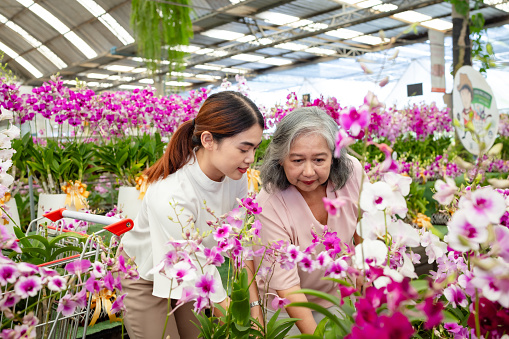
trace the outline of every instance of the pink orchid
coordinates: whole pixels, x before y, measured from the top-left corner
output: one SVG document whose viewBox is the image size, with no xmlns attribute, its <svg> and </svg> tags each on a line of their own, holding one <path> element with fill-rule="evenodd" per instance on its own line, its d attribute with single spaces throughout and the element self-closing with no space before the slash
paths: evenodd
<svg viewBox="0 0 509 339">
<path fill-rule="evenodd" d="M 486 226 L 491 223 L 496 225 L 500 223 L 500 220 L 506 209 L 506 205 L 504 197 L 497 192 L 492 187 L 488 186 L 477 189 L 468 195 L 461 198 L 459 202 L 459 208 L 469 211 L 466 215 L 468 221 L 476 226 Z"/>
<path fill-rule="evenodd" d="M 342 149 L 351 145 L 355 142 L 355 141 L 356 140 L 349 136 L 345 130 L 346 129 L 340 128 L 337 134 L 335 143 L 335 147 L 334 156 L 337 158 L 339 158 L 341 154 Z"/>
<path fill-rule="evenodd" d="M 453 201 L 454 196 L 458 189 L 453 179 L 446 177 L 444 181 L 439 179 L 435 183 L 435 188 L 436 192 L 433 196 L 434 199 L 438 201 L 442 205 L 448 205 Z"/>
<path fill-rule="evenodd" d="M 199 295 L 208 298 L 210 294 L 215 292 L 216 290 L 217 281 L 215 281 L 214 277 L 208 273 L 205 273 L 205 275 L 200 276 L 197 281 L 195 286 Z"/>
<path fill-rule="evenodd" d="M 14 290 L 18 296 L 19 296 L 23 299 L 36 296 L 38 292 L 42 287 L 42 279 L 37 276 L 31 276 L 27 277 L 23 276 L 19 278 L 14 287 Z"/>
<path fill-rule="evenodd" d="M 341 126 L 353 137 L 355 137 L 370 124 L 370 116 L 369 107 L 365 106 L 361 106 L 358 111 L 355 107 L 344 108 L 340 113 L 339 119 Z"/>
<path fill-rule="evenodd" d="M 450 285 L 445 289 L 443 293 L 446 298 L 451 304 L 455 309 L 458 306 L 467 307 L 468 303 L 468 301 L 466 297 L 464 292 L 456 285 Z"/>
<path fill-rule="evenodd" d="M 348 202 L 343 198 L 329 199 L 325 197 L 323 199 L 324 206 L 326 210 L 329 214 L 334 216 L 338 214 L 340 209 Z"/>
<path fill-rule="evenodd" d="M 65 270 L 72 274 L 76 274 L 78 275 L 83 273 L 86 272 L 91 265 L 91 261 L 85 259 L 83 260 L 77 260 L 67 264 L 65 267 Z"/>
<path fill-rule="evenodd" d="M 213 236 L 216 241 L 221 241 L 229 237 L 230 233 L 232 232 L 232 228 L 231 225 L 227 224 L 223 224 L 223 225 L 219 227 L 214 231 L 213 232 Z"/>
<path fill-rule="evenodd" d="M 63 316 L 69 316 L 73 314 L 78 305 L 79 304 L 71 299 L 72 295 L 71 294 L 67 294 L 59 300 L 59 303 L 57 308 L 57 312 L 61 312 Z"/>
<path fill-rule="evenodd" d="M 123 302 L 124 298 L 126 297 L 127 293 L 120 296 L 117 296 L 111 307 L 110 312 L 113 314 L 115 314 L 119 312 L 120 311 L 126 312 L 127 311 L 126 307 Z"/>
<path fill-rule="evenodd" d="M 290 302 L 289 300 L 285 298 L 281 298 L 278 296 L 274 296 L 274 299 L 273 299 L 271 304 L 273 309 L 281 309 L 285 307 L 286 305 L 290 304 Z"/>
<path fill-rule="evenodd" d="M 478 250 L 481 243 L 485 242 L 488 238 L 488 231 L 486 226 L 481 226 L 475 225 L 469 222 L 468 217 L 473 212 L 469 210 L 461 209 L 455 212 L 448 224 L 449 231 L 444 240 L 446 240 L 451 248 L 458 251 L 464 252 L 471 250 Z"/>
</svg>

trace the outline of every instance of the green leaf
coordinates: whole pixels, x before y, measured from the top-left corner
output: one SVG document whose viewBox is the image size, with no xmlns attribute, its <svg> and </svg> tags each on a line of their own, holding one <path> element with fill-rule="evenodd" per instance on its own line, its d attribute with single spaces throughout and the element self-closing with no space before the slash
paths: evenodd
<svg viewBox="0 0 509 339">
<path fill-rule="evenodd" d="M 429 282 L 426 280 L 413 280 L 409 283 L 411 284 L 413 288 L 415 288 L 417 292 L 421 292 L 425 291 L 429 289 Z"/>
<path fill-rule="evenodd" d="M 308 295 L 309 295 L 323 299 L 328 301 L 333 304 L 337 306 L 340 306 L 340 302 L 341 302 L 340 298 L 323 292 L 310 289 L 302 289 L 297 291 L 292 293 L 292 294 L 297 293 L 302 293 Z"/>
<path fill-rule="evenodd" d="M 82 252 L 82 248 L 75 246 L 65 246 L 65 247 L 57 249 L 58 250 L 53 251 L 50 257 L 48 258 L 47 259 L 48 263 L 50 261 L 56 260 L 60 254 L 65 253 L 66 253 L 66 257 L 69 256 Z"/>
<path fill-rule="evenodd" d="M 314 303 L 308 302 L 293 302 L 295 303 L 291 303 L 286 307 L 305 307 L 318 312 L 324 315 L 328 318 L 335 323 L 346 332 L 347 330 L 337 316 L 332 314 L 328 309 L 320 305 Z"/>
<path fill-rule="evenodd" d="M 444 316 L 443 323 L 458 323 L 460 320 L 454 315 L 450 312 L 446 310 L 444 310 L 443 314 Z"/>
</svg>

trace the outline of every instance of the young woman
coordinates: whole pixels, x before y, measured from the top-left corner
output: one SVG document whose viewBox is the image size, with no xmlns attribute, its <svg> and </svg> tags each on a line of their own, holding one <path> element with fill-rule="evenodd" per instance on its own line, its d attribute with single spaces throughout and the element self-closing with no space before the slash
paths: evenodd
<svg viewBox="0 0 509 339">
<path fill-rule="evenodd" d="M 302 251 L 311 244 L 313 239 L 311 231 L 313 227 L 318 234 L 323 234 L 325 224 L 330 232 L 337 232 L 337 236 L 344 242 L 352 246 L 352 238 L 357 242 L 361 240 L 355 233 L 358 210 L 355 203 L 348 203 L 342 207 L 338 217 L 329 216 L 323 204 L 323 198 L 345 197 L 354 202 L 358 201 L 361 180 L 363 171 L 360 162 L 343 152 L 339 158 L 333 157 L 338 127 L 334 120 L 323 111 L 315 107 L 305 107 L 293 111 L 281 120 L 274 134 L 273 139 L 267 150 L 261 170 L 263 189 L 256 199 L 262 210 L 258 217 L 262 224 L 260 235 L 262 244 L 282 240 L 299 247 Z M 328 308 L 333 305 L 322 299 L 291 293 L 302 288 L 309 288 L 336 295 L 337 285 L 330 281 L 320 280 L 324 275 L 323 271 L 317 270 L 310 273 L 303 271 L 297 266 L 290 270 L 284 270 L 277 264 L 268 285 L 262 277 L 257 277 L 258 287 L 261 293 L 269 292 L 267 319 L 271 318 L 274 313 L 270 308 L 274 293 L 293 302 L 310 301 Z M 312 334 L 321 318 L 321 314 L 306 308 L 291 307 L 281 311 L 280 317 L 300 318 L 289 334 Z M 255 258 L 255 265 L 259 264 L 260 258 Z"/>
<path fill-rule="evenodd" d="M 191 219 L 201 233 L 209 229 L 207 222 L 213 218 L 204 208 L 203 201 L 219 216 L 235 208 L 237 204 L 236 199 L 245 197 L 248 189 L 245 173 L 254 159 L 254 153 L 261 140 L 264 124 L 263 117 L 254 103 L 246 97 L 236 92 L 225 91 L 211 95 L 204 103 L 195 119 L 182 124 L 172 137 L 163 157 L 147 171 L 149 185 L 133 229 L 125 235 L 122 241 L 124 254 L 133 259 L 137 265 L 140 276 L 140 280 L 122 280 L 123 291 L 128 294 L 124 300 L 126 306 L 125 323 L 130 339 L 161 338 L 166 319 L 169 296 L 173 309 L 182 292 L 181 288 L 171 289 L 169 279 L 157 273 L 148 273 L 152 268 L 159 264 L 171 247 L 167 244 L 170 239 L 182 240 L 182 229 L 177 219 L 184 223 Z M 192 313 L 194 303 L 190 302 L 178 308 L 170 318 L 164 338 L 170 335 L 171 339 L 198 337 L 199 331 L 190 321 L 198 322 Z M 210 296 L 211 301 L 226 306 L 227 294 L 222 287 Z M 214 247 L 217 243 L 210 234 L 201 244 L 206 247 Z M 251 284 L 251 302 L 259 300 L 256 285 Z M 222 281 L 216 268 L 209 266 L 209 273 L 213 274 L 216 280 Z M 251 309 L 252 316 L 259 317 L 260 307 L 256 306 Z M 247 261 L 248 271 L 253 271 L 252 261 Z M 204 261 L 204 256 L 197 252 L 199 259 Z M 175 210 L 169 203 L 176 204 Z"/>
</svg>

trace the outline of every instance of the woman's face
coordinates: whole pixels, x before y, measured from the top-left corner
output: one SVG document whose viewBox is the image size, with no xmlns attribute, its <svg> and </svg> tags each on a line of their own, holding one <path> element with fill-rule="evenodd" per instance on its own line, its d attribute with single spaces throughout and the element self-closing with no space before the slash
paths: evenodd
<svg viewBox="0 0 509 339">
<path fill-rule="evenodd" d="M 317 133 L 304 135 L 297 138 L 292 145 L 289 154 L 282 163 L 288 181 L 298 189 L 301 193 L 314 191 L 327 181 L 329 177 L 332 160 L 332 153 L 328 146 L 324 137 Z"/>
<path fill-rule="evenodd" d="M 218 181 L 227 176 L 232 179 L 237 180 L 241 179 L 243 175 L 254 161 L 255 152 L 261 142 L 262 135 L 263 131 L 261 127 L 254 124 L 251 128 L 229 138 L 225 138 L 219 143 L 215 142 L 210 154 L 210 158 L 212 166 L 212 175 L 211 179 Z"/>
</svg>

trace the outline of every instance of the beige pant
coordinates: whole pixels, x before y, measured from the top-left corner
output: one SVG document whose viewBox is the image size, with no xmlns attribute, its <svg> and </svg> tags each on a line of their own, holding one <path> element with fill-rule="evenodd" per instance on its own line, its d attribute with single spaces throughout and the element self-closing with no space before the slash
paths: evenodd
<svg viewBox="0 0 509 339">
<path fill-rule="evenodd" d="M 153 287 L 153 282 L 145 280 L 140 278 L 139 280 L 128 280 L 122 279 L 122 293 L 127 294 L 123 301 L 128 311 L 124 315 L 124 321 L 128 334 L 131 339 L 157 339 L 162 338 L 163 330 L 165 325 L 168 308 L 168 299 L 159 298 L 152 295 Z M 192 312 L 194 303 L 190 302 L 181 306 L 169 317 L 164 336 L 164 338 L 170 337 L 172 339 L 197 339 L 200 331 L 192 322 L 199 323 Z M 176 300 L 171 300 L 171 309 L 175 308 Z M 122 253 L 127 260 L 128 256 L 124 252 Z"/>
<path fill-rule="evenodd" d="M 293 326 L 287 334 L 286 336 L 289 336 L 300 335 L 301 333 L 297 326 L 294 324 Z M 316 311 L 312 311 L 312 314 L 314 319 L 317 324 L 325 317 L 324 315 Z M 275 311 L 271 310 L 272 309 L 267 309 L 266 312 L 267 319 L 265 321 L 266 324 L 275 314 Z M 332 306 L 328 308 L 330 312 L 337 315 L 337 312 L 342 313 L 342 311 L 339 307 L 335 306 Z M 290 318 L 290 316 L 285 312 L 280 312 L 279 316 L 278 316 L 277 320 Z"/>
</svg>

